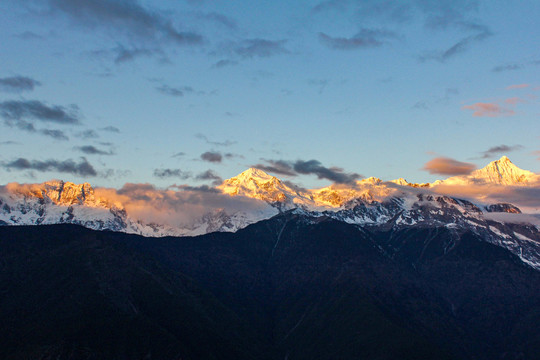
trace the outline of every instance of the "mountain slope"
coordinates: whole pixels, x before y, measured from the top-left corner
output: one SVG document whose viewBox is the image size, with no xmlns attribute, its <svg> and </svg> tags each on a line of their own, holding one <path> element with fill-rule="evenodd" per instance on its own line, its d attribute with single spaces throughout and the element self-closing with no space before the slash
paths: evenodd
<svg viewBox="0 0 540 360">
<path fill-rule="evenodd" d="M 293 359 L 365 358 L 380 359 L 536 359 L 540 343 L 540 334 L 537 324 L 540 319 L 540 275 L 503 248 L 489 244 L 472 232 L 455 233 L 447 227 L 411 228 L 394 231 L 362 228 L 326 217 L 315 217 L 288 212 L 233 233 L 215 233 L 189 238 L 147 238 L 119 233 L 97 232 L 69 225 L 34 227 L 0 227 L 0 289 L 12 296 L 0 298 L 0 317 L 10 320 L 0 325 L 3 358 L 23 359 L 18 350 L 31 343 L 34 357 L 45 354 L 44 349 L 59 349 L 51 356 L 62 354 L 65 359 L 92 358 L 68 354 L 113 354 L 107 358 L 121 358 L 127 348 L 132 352 L 130 358 L 139 358 L 151 349 L 151 359 L 171 359 L 182 353 L 182 358 Z M 105 337 L 93 334 L 112 334 L 110 343 L 103 344 Z M 175 336 L 186 329 L 190 329 L 180 339 Z M 172 357 L 167 349 L 179 350 Z M 130 323 L 123 318 L 131 313 Z"/>
</svg>

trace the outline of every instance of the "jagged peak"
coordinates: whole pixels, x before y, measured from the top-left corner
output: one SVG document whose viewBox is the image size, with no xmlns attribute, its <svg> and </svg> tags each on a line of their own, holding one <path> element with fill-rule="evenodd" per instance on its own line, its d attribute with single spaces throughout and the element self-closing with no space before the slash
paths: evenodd
<svg viewBox="0 0 540 360">
<path fill-rule="evenodd" d="M 264 171 L 257 168 L 251 167 L 239 174 L 225 181 L 230 181 L 234 179 L 241 180 L 246 180 L 255 179 L 259 181 L 266 181 L 274 179 L 278 179 L 277 178 L 271 175 L 270 175 Z"/>
</svg>

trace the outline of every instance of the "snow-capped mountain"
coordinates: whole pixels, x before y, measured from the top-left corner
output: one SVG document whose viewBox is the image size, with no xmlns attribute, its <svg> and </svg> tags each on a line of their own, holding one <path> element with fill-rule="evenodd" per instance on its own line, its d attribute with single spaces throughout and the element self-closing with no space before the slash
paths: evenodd
<svg viewBox="0 0 540 360">
<path fill-rule="evenodd" d="M 451 185 L 482 184 L 480 183 L 507 185 L 522 186 L 535 181 L 538 177 L 535 173 L 521 169 L 511 162 L 511 161 L 507 156 L 503 156 L 498 160 L 491 162 L 483 168 L 474 171 L 468 175 L 451 177 L 445 180 L 436 181 L 434 185 L 442 184 Z"/>
<path fill-rule="evenodd" d="M 199 202 L 188 208 L 189 202 L 199 201 L 202 194 L 190 193 L 182 197 L 175 197 L 171 190 L 155 191 L 152 198 L 146 193 L 127 196 L 124 191 L 109 190 L 96 192 L 88 183 L 78 185 L 69 182 L 57 181 L 29 185 L 9 184 L 0 188 L 0 225 L 31 225 L 66 223 L 79 224 L 92 229 L 119 231 L 147 236 L 189 236 L 218 231 L 233 232 L 248 225 L 287 211 L 301 213 L 313 218 L 328 217 L 365 228 L 391 231 L 411 227 L 447 227 L 457 235 L 470 230 L 487 241 L 508 249 L 532 266 L 540 269 L 540 229 L 514 205 L 507 203 L 485 203 L 437 193 L 437 184 L 463 185 L 485 183 L 507 188 L 514 186 L 533 186 L 536 174 L 518 168 L 506 156 L 467 176 L 456 177 L 430 184 L 411 184 L 403 179 L 386 182 L 374 177 L 361 180 L 351 185 L 335 184 L 320 189 L 306 190 L 289 185 L 259 169 L 251 168 L 225 181 L 210 193 L 214 197 L 207 208 Z M 193 209 L 199 211 L 198 215 L 191 214 Z"/>
</svg>

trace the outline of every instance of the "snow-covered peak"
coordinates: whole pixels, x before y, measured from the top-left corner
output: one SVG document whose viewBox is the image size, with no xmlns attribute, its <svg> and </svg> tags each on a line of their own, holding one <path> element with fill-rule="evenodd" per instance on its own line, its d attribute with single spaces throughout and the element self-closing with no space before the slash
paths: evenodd
<svg viewBox="0 0 540 360">
<path fill-rule="evenodd" d="M 225 180 L 218 188 L 224 193 L 233 196 L 240 195 L 265 201 L 273 204 L 277 203 L 287 205 L 292 208 L 294 203 L 302 203 L 310 200 L 305 194 L 285 184 L 279 179 L 259 169 L 253 168 L 249 169 L 232 178 Z"/>
<path fill-rule="evenodd" d="M 83 204 L 94 203 L 94 190 L 89 183 L 77 184 L 70 182 L 65 182 L 61 180 L 52 180 L 39 184 L 25 184 L 11 183 L 6 186 L 7 190 L 14 194 L 18 194 L 30 198 L 38 198 L 60 205 Z"/>
<path fill-rule="evenodd" d="M 526 185 L 534 180 L 537 176 L 532 172 L 521 169 L 514 164 L 512 162 L 507 156 L 503 156 L 498 160 L 488 163 L 484 168 L 473 171 L 470 175 L 452 177 L 442 181 L 435 182 L 434 185 L 442 184 L 451 185 L 460 185 L 486 183 L 487 184 L 512 185 Z"/>
</svg>

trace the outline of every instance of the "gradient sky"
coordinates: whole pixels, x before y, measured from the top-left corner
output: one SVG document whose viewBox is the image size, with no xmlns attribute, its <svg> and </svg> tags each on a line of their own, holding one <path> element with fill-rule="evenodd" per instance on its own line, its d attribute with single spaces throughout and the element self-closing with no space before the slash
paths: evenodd
<svg viewBox="0 0 540 360">
<path fill-rule="evenodd" d="M 0 6 L 0 182 L 40 182 L 55 178 L 78 182 L 87 181 L 96 186 L 121 187 L 125 182 L 151 183 L 163 188 L 172 184 L 204 185 L 231 177 L 253 165 L 278 170 L 272 174 L 310 188 L 372 175 L 387 180 L 403 177 L 414 183 L 449 177 L 455 169 L 474 169 L 507 154 L 518 167 L 540 172 L 540 1 L 437 1 L 421 0 L 399 1 L 344 0 L 310 1 L 110 0 L 2 0 Z M 439 168 L 425 167 L 437 158 Z"/>
</svg>

